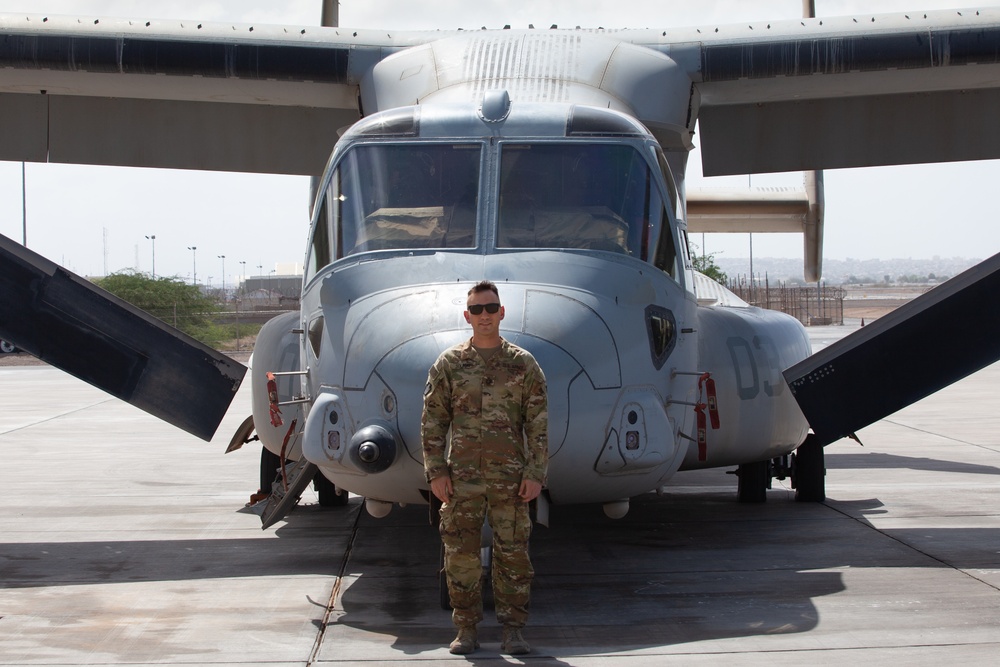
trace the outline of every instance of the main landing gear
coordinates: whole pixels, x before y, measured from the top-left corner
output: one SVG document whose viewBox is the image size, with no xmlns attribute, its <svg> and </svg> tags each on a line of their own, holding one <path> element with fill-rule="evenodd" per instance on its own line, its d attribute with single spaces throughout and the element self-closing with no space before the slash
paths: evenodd
<svg viewBox="0 0 1000 667">
<path fill-rule="evenodd" d="M 316 472 L 312 482 L 317 493 L 320 506 L 325 507 L 340 507 L 348 505 L 349 500 L 348 492 L 339 492 L 334 483 L 327 478 L 320 472 Z M 273 483 L 280 483 L 281 469 L 281 461 L 279 456 L 262 447 L 261 452 L 260 477 L 260 490 L 271 490 Z M 285 466 L 292 465 L 288 461 Z"/>
<path fill-rule="evenodd" d="M 767 489 L 771 488 L 771 478 L 783 480 L 790 476 L 792 486 L 796 491 L 796 500 L 802 502 L 821 502 L 825 500 L 825 468 L 823 447 L 813 434 L 809 434 L 804 442 L 794 453 L 773 459 L 745 464 L 741 464 L 736 472 L 738 479 L 737 497 L 740 503 L 758 503 L 765 502 Z"/>
</svg>

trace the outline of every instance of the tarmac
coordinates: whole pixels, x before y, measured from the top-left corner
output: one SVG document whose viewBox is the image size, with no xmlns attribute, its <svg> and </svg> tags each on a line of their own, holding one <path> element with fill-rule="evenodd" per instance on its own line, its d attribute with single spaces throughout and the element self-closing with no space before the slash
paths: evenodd
<svg viewBox="0 0 1000 667">
<path fill-rule="evenodd" d="M 58 371 L 44 366 L 0 367 L 0 448 L 7 460 L 0 515 L 0 665 L 253 665 L 257 666 L 442 664 L 613 665 L 726 665 L 995 664 L 1000 643 L 1000 366 L 996 364 L 858 433 L 863 444 L 843 440 L 827 447 L 827 502 L 797 503 L 787 481 L 775 481 L 764 505 L 741 505 L 735 501 L 736 479 L 721 469 L 678 474 L 663 494 L 636 498 L 624 520 L 607 519 L 598 506 L 552 507 L 550 528 L 536 527 L 531 541 L 536 577 L 527 637 L 535 651 L 521 660 L 499 653 L 500 630 L 489 609 L 480 630 L 481 650 L 469 657 L 451 656 L 445 647 L 453 636 L 449 613 L 438 607 L 438 537 L 429 524 L 426 507 L 395 508 L 386 519 L 372 519 L 354 497 L 347 508 L 321 508 L 312 489 L 287 519 L 266 532 L 245 505 L 258 483 L 259 449 L 253 445 L 224 456 L 229 439 L 249 410 L 249 396 L 240 395 L 212 443 L 204 443 Z M 815 347 L 839 338 L 851 327 L 824 327 L 811 330 Z"/>
</svg>

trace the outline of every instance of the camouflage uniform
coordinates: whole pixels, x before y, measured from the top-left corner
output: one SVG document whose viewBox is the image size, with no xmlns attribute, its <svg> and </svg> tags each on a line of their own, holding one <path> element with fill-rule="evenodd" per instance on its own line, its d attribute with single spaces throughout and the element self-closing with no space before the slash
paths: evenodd
<svg viewBox="0 0 1000 667">
<path fill-rule="evenodd" d="M 440 529 L 445 549 L 445 568 L 456 627 L 475 626 L 482 618 L 480 546 L 484 515 L 493 529 L 493 584 L 497 618 L 503 625 L 521 628 L 525 625 L 533 571 L 528 554 L 528 540 L 531 528 L 527 504 L 517 496 L 523 478 L 544 483 L 548 461 L 546 388 L 544 375 L 534 358 L 528 352 L 504 340 L 487 362 L 468 340 L 443 352 L 430 370 L 425 395 L 422 422 L 423 455 L 427 482 L 450 473 L 454 495 L 442 506 Z M 449 426 L 451 430 L 450 448 L 446 454 Z"/>
</svg>

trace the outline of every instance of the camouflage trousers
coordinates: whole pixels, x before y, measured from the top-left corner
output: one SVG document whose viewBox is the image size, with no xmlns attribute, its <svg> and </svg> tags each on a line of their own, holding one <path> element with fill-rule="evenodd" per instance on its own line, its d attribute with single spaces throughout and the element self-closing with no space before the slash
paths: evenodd
<svg viewBox="0 0 1000 667">
<path fill-rule="evenodd" d="M 520 481 L 479 480 L 465 481 L 453 480 L 454 493 L 449 501 L 441 506 L 440 530 L 444 547 L 444 566 L 453 613 L 452 620 L 457 627 L 474 626 L 483 619 L 481 583 L 482 571 L 480 555 L 483 519 L 488 518 L 493 533 L 492 582 L 497 620 L 505 626 L 523 627 L 526 623 L 533 571 L 528 554 L 528 543 L 531 527 L 528 505 L 518 497 Z"/>
</svg>

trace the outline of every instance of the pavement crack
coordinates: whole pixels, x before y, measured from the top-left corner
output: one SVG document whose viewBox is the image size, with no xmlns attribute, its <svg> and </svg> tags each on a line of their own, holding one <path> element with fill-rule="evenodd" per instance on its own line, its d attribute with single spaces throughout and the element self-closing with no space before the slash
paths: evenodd
<svg viewBox="0 0 1000 667">
<path fill-rule="evenodd" d="M 929 559 L 938 563 L 943 567 L 947 568 L 959 573 L 992 589 L 1000 592 L 1000 586 L 975 575 L 971 572 L 955 565 L 891 534 L 878 528 L 870 522 L 861 517 L 853 516 L 842 510 L 825 502 L 824 505 L 847 518 L 852 520 L 876 532 L 885 537 L 894 541 L 910 550 L 920 554 Z"/>
<path fill-rule="evenodd" d="M 357 512 L 351 530 L 350 538 L 347 543 L 339 570 L 324 611 L 314 644 L 306 663 L 306 667 L 312 667 L 318 658 L 332 614 L 335 610 L 336 603 L 341 591 L 345 573 L 358 535 L 361 517 L 364 513 L 363 501 Z"/>
<path fill-rule="evenodd" d="M 992 448 L 976 442 L 972 442 L 934 431 L 918 427 L 889 419 L 883 419 L 882 421 L 902 428 L 912 430 L 921 433 L 935 436 L 949 441 L 995 452 L 996 450 Z"/>
<path fill-rule="evenodd" d="M 81 412 L 86 411 L 104 404 L 117 400 L 115 397 L 109 397 L 95 403 L 61 413 L 36 421 L 20 426 L 15 427 L 5 431 L 0 432 L 0 437 L 38 426 L 61 418 Z"/>
</svg>

